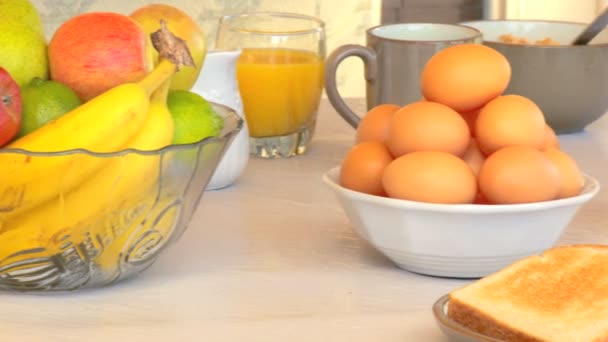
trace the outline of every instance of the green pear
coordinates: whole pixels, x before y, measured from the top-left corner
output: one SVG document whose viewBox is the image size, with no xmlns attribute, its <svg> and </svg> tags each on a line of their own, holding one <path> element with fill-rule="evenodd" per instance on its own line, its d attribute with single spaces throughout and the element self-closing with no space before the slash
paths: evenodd
<svg viewBox="0 0 608 342">
<path fill-rule="evenodd" d="M 0 20 L 0 66 L 7 70 L 15 80 L 19 86 L 23 86 L 30 82 L 33 78 L 48 79 L 49 72 L 48 68 L 47 45 L 44 36 L 35 28 L 30 27 L 23 23 L 20 23 L 13 20 Z"/>
<path fill-rule="evenodd" d="M 48 69 L 47 46 L 42 24 L 40 16 L 36 9 L 30 1 L 26 0 L 0 0 L 0 47 L 0 66 L 7 70 L 20 87 L 28 83 L 34 78 L 48 79 Z"/>
<path fill-rule="evenodd" d="M 44 36 L 44 32 L 41 18 L 35 6 L 28 0 L 0 0 L 0 21 L 15 20 L 21 23 Z"/>
</svg>

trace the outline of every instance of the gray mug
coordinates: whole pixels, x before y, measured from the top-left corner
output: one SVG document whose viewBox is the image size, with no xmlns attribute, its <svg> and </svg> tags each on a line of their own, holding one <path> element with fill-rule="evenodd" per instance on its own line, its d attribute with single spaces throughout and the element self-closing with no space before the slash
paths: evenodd
<svg viewBox="0 0 608 342">
<path fill-rule="evenodd" d="M 429 58 L 438 51 L 446 47 L 457 44 L 473 43 L 482 44 L 482 33 L 475 28 L 459 25 L 427 23 L 402 23 L 400 24 L 382 25 L 370 28 L 366 31 L 367 43 L 366 47 L 359 45 L 345 45 L 338 48 L 327 58 L 325 73 L 325 88 L 329 101 L 338 113 L 354 128 L 358 126 L 360 118 L 345 102 L 339 93 L 336 81 L 336 72 L 340 63 L 346 58 L 353 56 L 361 58 L 364 64 L 366 84 L 366 97 L 368 110 L 377 105 L 390 103 L 401 106 L 421 99 L 420 82 L 421 72 Z"/>
</svg>

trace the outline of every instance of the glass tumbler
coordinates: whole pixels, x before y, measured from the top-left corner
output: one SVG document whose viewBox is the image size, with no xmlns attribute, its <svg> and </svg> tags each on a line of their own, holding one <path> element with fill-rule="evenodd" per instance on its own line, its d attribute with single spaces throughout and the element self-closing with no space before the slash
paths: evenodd
<svg viewBox="0 0 608 342">
<path fill-rule="evenodd" d="M 256 12 L 221 17 L 215 45 L 219 49 L 239 49 L 243 51 L 237 63 L 237 79 L 250 135 L 250 153 L 255 156 L 265 158 L 274 158 L 289 157 L 302 154 L 306 151 L 314 133 L 318 109 L 323 89 L 324 62 L 326 55 L 326 43 L 324 22 L 317 18 L 300 14 L 272 12 Z"/>
</svg>

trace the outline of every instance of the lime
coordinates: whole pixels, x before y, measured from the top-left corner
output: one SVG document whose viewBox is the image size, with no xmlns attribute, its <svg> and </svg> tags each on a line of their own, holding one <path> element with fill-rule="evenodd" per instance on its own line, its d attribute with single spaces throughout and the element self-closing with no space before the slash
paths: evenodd
<svg viewBox="0 0 608 342">
<path fill-rule="evenodd" d="M 199 94 L 186 90 L 171 90 L 168 95 L 167 104 L 173 118 L 174 124 L 174 133 L 173 144 L 186 144 L 193 143 L 210 136 L 218 136 L 223 128 L 224 122 L 222 117 L 216 113 L 211 104 Z"/>
<path fill-rule="evenodd" d="M 22 107 L 22 123 L 18 136 L 23 136 L 79 106 L 81 101 L 74 91 L 67 86 L 59 82 L 50 80 L 43 80 L 39 78 L 35 78 L 26 85 L 21 87 Z"/>
</svg>

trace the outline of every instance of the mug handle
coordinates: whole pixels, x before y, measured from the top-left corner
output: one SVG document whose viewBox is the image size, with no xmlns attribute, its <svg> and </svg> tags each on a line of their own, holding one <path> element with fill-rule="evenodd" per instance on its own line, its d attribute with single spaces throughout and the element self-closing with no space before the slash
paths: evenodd
<svg viewBox="0 0 608 342">
<path fill-rule="evenodd" d="M 337 68 L 344 59 L 353 56 L 359 57 L 363 61 L 365 70 L 365 78 L 367 82 L 375 82 L 377 71 L 377 60 L 375 52 L 371 49 L 360 45 L 348 44 L 338 48 L 328 56 L 326 64 L 325 75 L 325 88 L 329 101 L 341 117 L 354 128 L 357 128 L 361 118 L 349 108 L 340 94 L 337 88 L 336 76 Z"/>
</svg>

